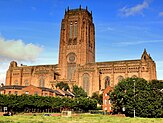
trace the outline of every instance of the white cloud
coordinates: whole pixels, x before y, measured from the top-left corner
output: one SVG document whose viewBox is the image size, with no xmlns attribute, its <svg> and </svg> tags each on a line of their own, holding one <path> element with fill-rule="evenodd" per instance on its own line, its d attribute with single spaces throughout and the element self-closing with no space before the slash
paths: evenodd
<svg viewBox="0 0 163 123">
<path fill-rule="evenodd" d="M 26 44 L 21 40 L 6 40 L 5 38 L 1 37 L 0 38 L 0 61 L 10 60 L 27 61 L 34 61 L 38 56 L 42 50 L 42 48 L 31 43 L 30 44 Z"/>
<path fill-rule="evenodd" d="M 143 10 L 147 8 L 148 8 L 150 1 L 151 0 L 144 0 L 143 3 L 136 5 L 130 8 L 122 7 L 124 8 L 120 9 L 120 14 L 123 16 L 135 16 L 133 15 L 138 14 L 142 13 Z"/>
<path fill-rule="evenodd" d="M 5 83 L 5 77 L 6 77 L 5 73 L 0 73 L 0 84 L 3 83 Z"/>
<path fill-rule="evenodd" d="M 160 11 L 159 16 L 163 16 L 163 12 L 161 12 Z"/>
<path fill-rule="evenodd" d="M 5 63 L 1 62 L 0 67 L 0 83 L 5 83 L 6 73 L 7 70 L 9 65 L 9 61 L 7 61 L 3 62 Z"/>
</svg>

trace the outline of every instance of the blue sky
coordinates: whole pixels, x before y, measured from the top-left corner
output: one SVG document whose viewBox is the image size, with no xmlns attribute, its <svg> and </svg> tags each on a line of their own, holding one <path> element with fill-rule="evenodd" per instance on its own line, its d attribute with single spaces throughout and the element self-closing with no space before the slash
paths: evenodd
<svg viewBox="0 0 163 123">
<path fill-rule="evenodd" d="M 59 37 L 60 39 L 60 24 L 62 17 L 63 19 L 65 9 L 69 6 L 71 10 L 71 8 L 78 8 L 80 4 L 84 9 L 87 5 L 89 11 L 92 11 L 93 15 L 93 20 L 95 25 L 96 49 L 96 61 L 110 61 L 132 59 L 140 59 L 145 47 L 155 61 L 157 66 L 157 78 L 163 80 L 163 11 L 163 0 L 105 0 L 101 1 L 95 0 L 49 0 L 0 0 L 0 64 L 0 81 L 3 82 L 5 81 L 5 73 L 11 60 L 16 60 L 19 64 L 23 63 L 28 65 L 47 64 L 58 64 Z"/>
</svg>

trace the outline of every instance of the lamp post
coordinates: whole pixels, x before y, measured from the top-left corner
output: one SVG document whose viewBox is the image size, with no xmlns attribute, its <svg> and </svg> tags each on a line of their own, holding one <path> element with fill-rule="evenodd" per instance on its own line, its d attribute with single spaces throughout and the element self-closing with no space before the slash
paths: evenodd
<svg viewBox="0 0 163 123">
<path fill-rule="evenodd" d="M 134 105 L 136 103 L 135 100 L 135 80 L 133 80 L 134 84 Z M 134 119 L 135 117 L 135 112 L 136 114 L 135 108 L 134 106 Z"/>
</svg>

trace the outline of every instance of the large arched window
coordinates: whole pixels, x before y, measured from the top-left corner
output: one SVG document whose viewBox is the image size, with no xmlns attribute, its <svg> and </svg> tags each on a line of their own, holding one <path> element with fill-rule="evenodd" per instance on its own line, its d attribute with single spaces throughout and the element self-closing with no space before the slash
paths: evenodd
<svg viewBox="0 0 163 123">
<path fill-rule="evenodd" d="M 117 79 L 119 83 L 121 81 L 125 78 L 122 76 L 118 76 Z"/>
<path fill-rule="evenodd" d="M 29 86 L 29 84 L 28 80 L 25 80 L 24 82 L 25 86 Z"/>
<path fill-rule="evenodd" d="M 72 38 L 72 26 L 73 26 L 71 21 L 70 26 L 70 33 L 69 31 L 70 35 L 69 38 Z"/>
<path fill-rule="evenodd" d="M 89 93 L 89 74 L 85 73 L 84 75 L 83 73 L 83 88 L 87 93 L 88 95 Z"/>
<path fill-rule="evenodd" d="M 74 38 L 78 37 L 77 36 L 77 22 L 75 22 L 74 27 Z"/>
<path fill-rule="evenodd" d="M 67 78 L 70 82 L 73 78 L 74 79 L 75 74 L 76 70 L 76 57 L 75 53 L 72 52 L 68 54 L 67 57 L 67 63 L 68 61 L 67 66 L 68 67 L 67 70 L 68 70 L 67 73 Z"/>
<path fill-rule="evenodd" d="M 45 81 L 43 76 L 41 76 L 39 80 L 39 85 L 40 87 L 44 87 Z"/>
<path fill-rule="evenodd" d="M 105 88 L 108 86 L 110 86 L 110 78 L 111 77 L 107 76 L 105 78 Z"/>
</svg>

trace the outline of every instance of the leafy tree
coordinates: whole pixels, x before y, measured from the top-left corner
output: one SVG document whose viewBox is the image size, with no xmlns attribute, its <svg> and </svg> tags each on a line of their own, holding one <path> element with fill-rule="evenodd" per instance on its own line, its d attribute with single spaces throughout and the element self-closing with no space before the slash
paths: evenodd
<svg viewBox="0 0 163 123">
<path fill-rule="evenodd" d="M 7 106 L 9 111 L 20 112 L 28 111 L 29 112 L 42 112 L 51 110 L 56 111 L 61 111 L 64 109 L 68 109 L 68 110 L 72 109 L 76 111 L 78 110 L 87 111 L 92 109 L 96 109 L 97 100 L 96 102 L 96 100 L 85 97 L 75 98 L 76 99 L 69 98 L 63 97 L 65 98 L 55 97 L 45 97 L 41 96 L 23 95 L 18 96 L 16 95 L 0 95 L 0 107 L 5 107 Z"/>
<path fill-rule="evenodd" d="M 136 112 L 136 116 L 141 117 L 163 117 L 163 99 L 162 101 L 163 94 L 160 90 L 158 86 L 161 84 L 156 81 L 149 83 L 145 80 L 141 78 L 127 78 L 118 83 L 117 87 L 116 85 L 113 91 L 109 93 L 110 97 L 110 100 L 112 100 L 113 109 L 113 113 L 125 113 L 128 116 L 134 117 L 134 108 Z M 125 107 L 125 111 L 123 112 L 123 107 Z"/>
<path fill-rule="evenodd" d="M 60 87 L 58 88 L 62 90 L 64 87 L 65 92 L 66 90 L 70 90 L 70 89 L 67 83 L 61 82 L 59 83 L 58 84 L 57 82 L 56 87 Z"/>
<path fill-rule="evenodd" d="M 96 99 L 98 103 L 98 104 L 102 105 L 103 101 L 103 94 L 101 94 L 93 93 L 91 98 L 94 99 Z"/>
<path fill-rule="evenodd" d="M 75 96 L 75 98 L 83 97 L 87 97 L 87 94 L 82 87 L 77 87 L 79 86 L 75 85 L 73 87 L 73 93 Z"/>
</svg>

